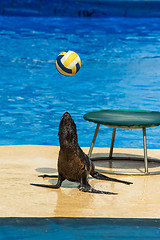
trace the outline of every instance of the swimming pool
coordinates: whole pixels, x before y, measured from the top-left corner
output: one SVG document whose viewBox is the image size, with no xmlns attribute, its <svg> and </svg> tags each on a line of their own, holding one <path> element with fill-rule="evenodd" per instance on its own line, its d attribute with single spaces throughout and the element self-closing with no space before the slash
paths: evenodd
<svg viewBox="0 0 160 240">
<path fill-rule="evenodd" d="M 13 239 L 36 239 L 40 240 L 45 239 L 55 239 L 59 240 L 64 239 L 70 240 L 93 239 L 100 240 L 102 239 L 113 240 L 117 239 L 122 240 L 136 240 L 143 239 L 141 240 L 159 239 L 160 233 L 160 223 L 159 219 L 116 219 L 94 218 L 0 218 L 0 236 L 2 240 Z"/>
<path fill-rule="evenodd" d="M 160 70 L 159 66 L 160 60 L 160 32 L 159 19 L 153 18 L 77 18 L 9 17 L 0 16 L 0 37 L 1 41 L 0 48 L 0 100 L 1 108 L 0 117 L 1 121 L 0 128 L 0 145 L 36 144 L 39 145 L 59 145 L 57 133 L 60 119 L 65 111 L 69 111 L 75 121 L 77 126 L 79 142 L 81 146 L 89 146 L 91 142 L 95 127 L 95 124 L 84 121 L 83 116 L 86 112 L 104 109 L 139 109 L 159 111 L 160 107 L 160 80 L 159 82 Z M 59 74 L 55 67 L 55 60 L 58 54 L 65 50 L 72 50 L 76 52 L 80 55 L 82 62 L 82 66 L 79 72 L 75 76 L 69 77 L 65 77 Z M 135 147 L 142 148 L 141 130 L 118 130 L 115 142 L 115 147 Z M 109 147 L 112 132 L 111 128 L 101 127 L 95 146 Z M 147 129 L 148 144 L 148 148 L 160 148 L 159 134 L 160 128 Z"/>
</svg>

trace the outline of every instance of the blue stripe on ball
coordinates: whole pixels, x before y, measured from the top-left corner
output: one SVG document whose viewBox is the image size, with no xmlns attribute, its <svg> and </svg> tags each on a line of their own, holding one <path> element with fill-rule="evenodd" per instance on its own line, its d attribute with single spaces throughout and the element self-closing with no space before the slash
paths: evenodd
<svg viewBox="0 0 160 240">
<path fill-rule="evenodd" d="M 57 62 L 59 66 L 63 71 L 67 73 L 72 74 L 72 70 L 67 68 L 61 63 L 61 58 L 65 55 L 61 55 L 57 57 Z"/>
<path fill-rule="evenodd" d="M 76 72 L 78 72 L 80 68 L 80 64 L 78 62 L 76 65 L 76 70 L 77 68 Z"/>
</svg>

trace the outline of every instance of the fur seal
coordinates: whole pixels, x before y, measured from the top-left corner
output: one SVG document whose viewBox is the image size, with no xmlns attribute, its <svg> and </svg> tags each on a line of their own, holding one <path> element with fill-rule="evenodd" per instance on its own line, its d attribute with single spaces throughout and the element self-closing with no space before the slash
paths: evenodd
<svg viewBox="0 0 160 240">
<path fill-rule="evenodd" d="M 56 185 L 34 184 L 32 183 L 31 185 L 50 188 L 56 189 L 60 187 L 63 181 L 66 179 L 70 181 L 78 182 L 80 183 L 79 187 L 78 187 L 80 191 L 92 193 L 105 194 L 118 194 L 116 193 L 109 192 L 97 190 L 91 187 L 88 181 L 89 174 L 96 179 L 119 182 L 126 184 L 132 184 L 132 183 L 108 177 L 95 171 L 95 168 L 93 163 L 80 147 L 78 141 L 76 125 L 68 112 L 65 112 L 63 115 L 59 125 L 59 134 L 58 132 L 60 147 L 59 155 L 58 159 L 58 180 Z M 53 175 L 40 175 L 40 177 L 57 177 L 57 176 Z"/>
</svg>

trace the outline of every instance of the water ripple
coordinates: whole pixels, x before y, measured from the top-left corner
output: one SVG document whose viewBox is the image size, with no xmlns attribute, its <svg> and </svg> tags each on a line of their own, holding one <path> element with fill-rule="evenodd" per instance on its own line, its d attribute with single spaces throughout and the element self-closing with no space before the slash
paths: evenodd
<svg viewBox="0 0 160 240">
<path fill-rule="evenodd" d="M 0 16 L 0 36 L 1 40 L 0 49 L 0 102 L 1 106 L 0 119 L 0 145 L 21 144 L 41 144 L 58 145 L 58 128 L 61 117 L 65 111 L 69 111 L 74 119 L 77 125 L 79 140 L 81 146 L 89 146 L 91 142 L 95 127 L 95 124 L 84 121 L 83 116 L 86 112 L 103 109 L 137 109 L 154 110 L 159 111 L 160 107 L 159 97 L 160 93 L 159 42 L 160 28 L 158 19 L 129 19 L 117 18 L 92 19 L 78 18 L 72 19 L 72 24 L 68 24 L 71 18 L 42 18 L 4 17 Z M 82 62 L 81 70 L 74 77 L 65 77 L 59 74 L 55 67 L 55 61 L 58 54 L 67 49 L 73 50 L 80 55 Z M 115 147 L 142 147 L 142 138 L 138 130 L 132 131 L 119 130 L 116 137 Z M 111 128 L 101 127 L 96 146 L 109 146 L 112 132 Z M 147 130 L 148 138 L 153 140 L 148 142 L 148 148 L 160 148 L 159 137 L 159 128 Z"/>
</svg>

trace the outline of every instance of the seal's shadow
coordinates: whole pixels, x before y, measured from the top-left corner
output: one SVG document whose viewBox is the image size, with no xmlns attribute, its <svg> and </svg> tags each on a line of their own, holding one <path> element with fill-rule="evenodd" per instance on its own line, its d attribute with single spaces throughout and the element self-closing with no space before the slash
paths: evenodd
<svg viewBox="0 0 160 240">
<path fill-rule="evenodd" d="M 35 170 L 40 173 L 47 174 L 57 174 L 58 175 L 57 169 L 51 168 L 36 168 Z"/>
</svg>

